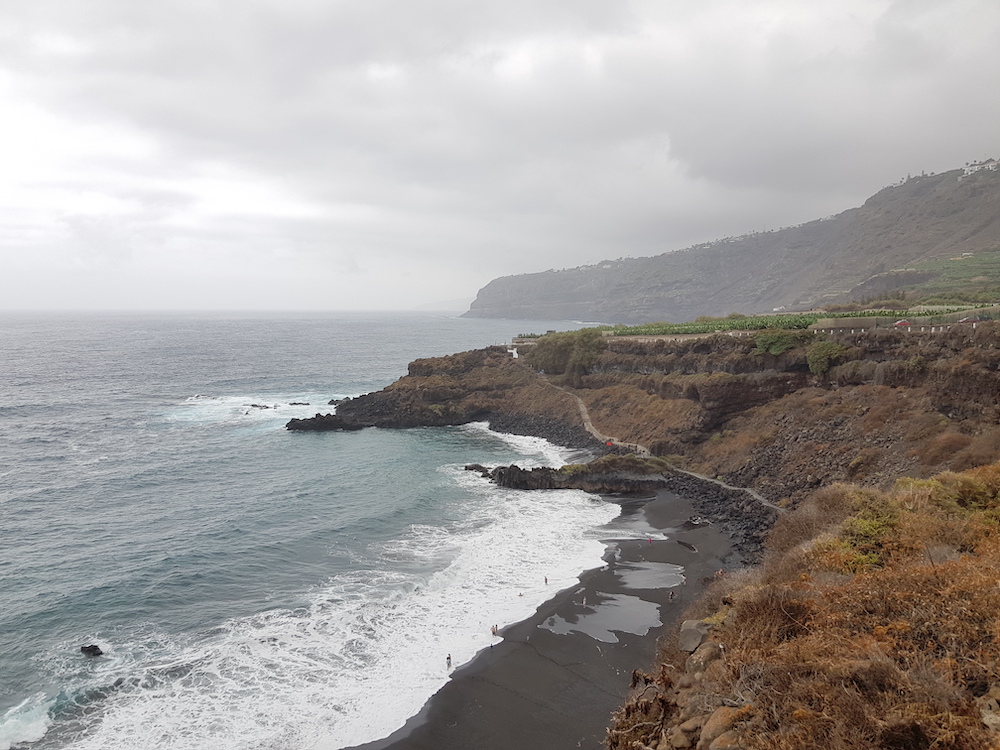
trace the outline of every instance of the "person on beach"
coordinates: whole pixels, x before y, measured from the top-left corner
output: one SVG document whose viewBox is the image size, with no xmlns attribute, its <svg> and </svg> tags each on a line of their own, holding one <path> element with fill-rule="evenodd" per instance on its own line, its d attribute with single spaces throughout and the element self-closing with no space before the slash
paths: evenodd
<svg viewBox="0 0 1000 750">
<path fill-rule="evenodd" d="M 449 653 L 446 658 L 446 665 L 448 669 L 450 669 L 452 665 L 452 658 L 450 654 L 451 653 Z"/>
</svg>

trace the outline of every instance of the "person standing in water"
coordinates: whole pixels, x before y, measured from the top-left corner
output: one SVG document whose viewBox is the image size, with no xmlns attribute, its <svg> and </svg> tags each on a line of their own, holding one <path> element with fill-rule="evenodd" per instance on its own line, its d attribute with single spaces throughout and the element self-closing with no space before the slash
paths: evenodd
<svg viewBox="0 0 1000 750">
<path fill-rule="evenodd" d="M 450 669 L 452 665 L 452 658 L 450 654 L 451 653 L 449 653 L 446 658 L 446 664 L 448 669 Z"/>
</svg>

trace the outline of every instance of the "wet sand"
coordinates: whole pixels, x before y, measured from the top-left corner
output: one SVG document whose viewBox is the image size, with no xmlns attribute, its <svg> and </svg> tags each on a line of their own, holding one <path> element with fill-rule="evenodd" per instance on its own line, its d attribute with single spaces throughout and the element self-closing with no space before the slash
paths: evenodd
<svg viewBox="0 0 1000 750">
<path fill-rule="evenodd" d="M 510 750 L 540 746 L 552 750 L 603 747 L 610 714 L 624 703 L 634 669 L 650 670 L 659 637 L 702 590 L 702 581 L 721 568 L 730 569 L 742 565 L 727 534 L 715 525 L 693 526 L 684 522 L 699 515 L 688 500 L 665 491 L 647 498 L 607 498 L 622 505 L 624 521 L 641 529 L 645 524 L 664 531 L 669 539 L 609 541 L 604 568 L 584 573 L 578 586 L 559 592 L 529 619 L 499 630 L 503 639 L 454 672 L 449 682 L 405 726 L 386 739 L 359 746 L 359 750 Z M 672 565 L 684 566 L 682 583 Z"/>
</svg>

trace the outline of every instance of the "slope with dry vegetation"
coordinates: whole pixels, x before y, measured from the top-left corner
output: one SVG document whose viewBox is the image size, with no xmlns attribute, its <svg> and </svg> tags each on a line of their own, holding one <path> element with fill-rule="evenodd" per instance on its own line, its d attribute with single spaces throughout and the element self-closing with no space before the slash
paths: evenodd
<svg viewBox="0 0 1000 750">
<path fill-rule="evenodd" d="M 689 615 L 715 625 L 708 641 L 690 656 L 679 649 L 676 636 L 661 645 L 661 665 L 617 716 L 609 735 L 608 748 L 733 748 L 781 750 L 796 748 L 974 749 L 997 747 L 1000 719 L 1000 463 L 959 473 L 945 472 L 927 480 L 902 479 L 886 492 L 839 484 L 816 491 L 799 508 L 777 521 L 763 566 L 733 574 L 713 584 Z"/>
</svg>

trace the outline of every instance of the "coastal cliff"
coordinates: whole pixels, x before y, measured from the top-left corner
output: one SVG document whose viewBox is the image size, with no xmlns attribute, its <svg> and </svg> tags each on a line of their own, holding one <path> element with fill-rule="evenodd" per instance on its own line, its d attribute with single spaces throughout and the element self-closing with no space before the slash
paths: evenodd
<svg viewBox="0 0 1000 750">
<path fill-rule="evenodd" d="M 928 477 L 942 470 L 961 470 L 1000 459 L 1000 323 L 957 325 L 944 332 L 922 333 L 880 328 L 862 333 L 815 334 L 810 332 L 761 333 L 743 337 L 720 335 L 679 340 L 611 339 L 588 360 L 585 372 L 542 374 L 531 367 L 531 355 L 514 360 L 503 346 L 412 362 L 407 375 L 381 391 L 352 399 L 338 406 L 336 414 L 351 426 L 407 427 L 488 421 L 496 430 L 542 436 L 559 443 L 604 452 L 608 446 L 593 433 L 612 437 L 619 443 L 643 447 L 679 467 L 738 486 L 752 488 L 773 502 L 792 507 L 819 487 L 843 480 L 880 488 L 903 476 Z M 828 350 L 828 365 L 819 375 L 810 370 L 810 355 L 820 343 Z"/>
</svg>

